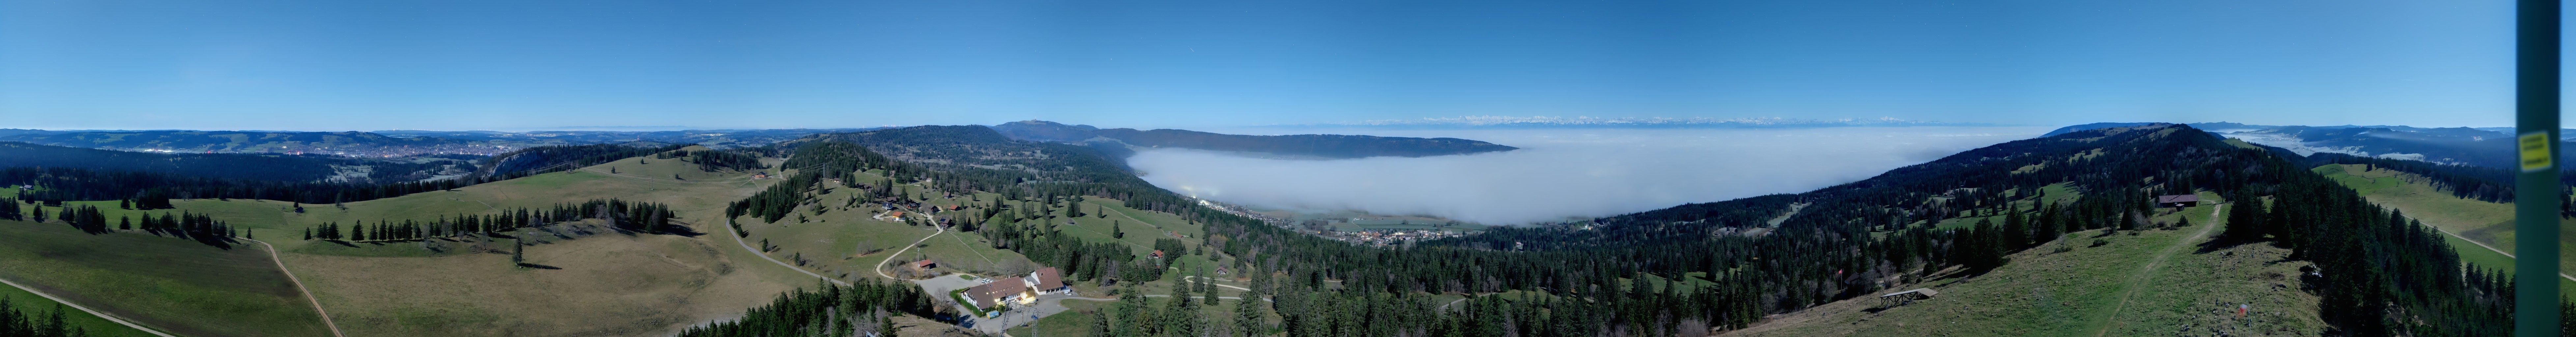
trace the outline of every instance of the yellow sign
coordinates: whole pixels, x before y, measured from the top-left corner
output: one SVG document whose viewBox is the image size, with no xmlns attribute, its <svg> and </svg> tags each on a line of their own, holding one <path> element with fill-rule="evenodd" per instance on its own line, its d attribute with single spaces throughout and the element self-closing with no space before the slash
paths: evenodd
<svg viewBox="0 0 2576 337">
<path fill-rule="evenodd" d="M 2552 142 L 2545 131 L 2536 131 L 2522 134 L 2518 137 L 2522 169 L 2527 172 L 2549 170 L 2555 162 L 2551 144 Z"/>
</svg>

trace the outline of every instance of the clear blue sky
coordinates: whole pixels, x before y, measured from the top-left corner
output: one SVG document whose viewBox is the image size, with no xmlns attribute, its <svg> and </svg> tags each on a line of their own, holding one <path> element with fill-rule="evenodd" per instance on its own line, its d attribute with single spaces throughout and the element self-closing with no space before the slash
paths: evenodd
<svg viewBox="0 0 2576 337">
<path fill-rule="evenodd" d="M 2101 121 L 2232 121 L 2269 124 L 2510 125 L 2510 1 L 1680 1 L 878 1 L 776 4 L 766 1 L 56 1 L 0 0 L 0 127 L 327 130 L 428 129 L 519 129 L 564 126 L 840 127 L 928 124 L 986 124 L 1034 118 L 1119 127 L 1225 126 L 1472 115 L 1528 116 L 1874 118 L 2051 125 Z"/>
</svg>

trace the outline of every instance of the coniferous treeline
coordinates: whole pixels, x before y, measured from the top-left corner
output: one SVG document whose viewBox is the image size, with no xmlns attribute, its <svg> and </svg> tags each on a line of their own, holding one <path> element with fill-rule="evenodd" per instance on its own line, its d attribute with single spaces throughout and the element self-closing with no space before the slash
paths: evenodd
<svg viewBox="0 0 2576 337">
<path fill-rule="evenodd" d="M 227 249 L 236 242 L 239 233 L 229 226 L 229 222 L 217 220 L 210 216 L 185 212 L 178 214 L 164 214 L 157 216 L 146 212 L 136 223 L 137 228 L 151 234 L 190 239 L 206 245 Z"/>
<path fill-rule="evenodd" d="M 722 170 L 734 170 L 738 171 L 764 169 L 770 168 L 758 161 L 762 156 L 759 152 L 734 150 L 677 150 L 655 154 L 655 159 L 669 159 L 685 157 L 691 162 L 697 165 L 700 170 L 707 172 L 714 172 Z"/>
<path fill-rule="evenodd" d="M 42 314 L 18 310 L 8 298 L 0 296 L 0 337 L 80 337 L 89 335 L 84 329 L 72 326 L 67 322 L 66 308 L 57 303 L 52 310 Z"/>
<path fill-rule="evenodd" d="M 103 213 L 94 206 L 80 206 L 62 207 L 60 211 L 54 218 L 86 233 L 93 234 L 109 233 L 111 230 Z M 13 204 L 10 208 L 15 208 Z"/>
<path fill-rule="evenodd" d="M 43 222 L 60 222 L 88 234 L 105 234 L 120 230 L 140 230 L 153 235 L 168 236 L 188 239 L 219 248 L 229 248 L 241 234 L 226 223 L 205 215 L 189 213 L 155 215 L 147 212 L 139 219 L 119 216 L 113 228 L 103 211 L 94 206 L 83 205 L 60 207 L 59 211 L 48 214 L 42 206 L 22 209 L 18 200 L 0 198 L 0 220 L 9 220 Z"/>
<path fill-rule="evenodd" d="M 64 201 L 97 200 L 128 200 L 144 203 L 148 209 L 167 208 L 169 199 L 216 198 L 278 200 L 314 204 L 362 201 L 466 186 L 491 180 L 455 179 L 374 184 L 330 182 L 288 182 L 210 178 L 148 172 L 105 172 L 74 168 L 50 167 L 0 167 L 0 185 L 35 185 L 37 189 L 23 192 L 19 198 L 58 204 Z"/>
<path fill-rule="evenodd" d="M 1061 229 L 1049 225 L 1044 221 L 1016 221 L 995 225 L 983 225 L 978 232 L 998 248 L 1015 251 L 1038 263 L 1059 268 L 1069 280 L 1104 280 L 1113 279 L 1134 282 L 1141 282 L 1160 279 L 1166 271 L 1161 261 L 1140 259 L 1129 246 L 1118 242 L 1091 242 L 1063 234 Z"/>
<path fill-rule="evenodd" d="M 892 336 L 896 328 L 889 318 L 894 314 L 910 314 L 922 317 L 938 317 L 930 299 L 913 284 L 901 282 L 881 283 L 870 280 L 844 286 L 821 284 L 816 290 L 800 289 L 778 295 L 771 303 L 751 309 L 741 318 L 687 329 L 676 336 L 683 337 L 752 337 L 807 336 L 842 337 L 870 335 Z"/>
<path fill-rule="evenodd" d="M 539 209 L 521 208 L 506 210 L 493 214 L 471 213 L 440 217 L 434 220 L 405 219 L 401 220 L 381 220 L 371 223 L 359 221 L 344 225 L 337 222 L 328 222 L 304 229 L 305 240 L 368 241 L 400 241 L 480 235 L 489 236 L 494 233 L 541 226 L 554 223 L 594 219 L 605 219 L 615 228 L 631 231 L 661 234 L 696 235 L 693 231 L 672 221 L 676 216 L 667 205 L 647 202 L 631 202 L 615 199 L 595 199 L 580 203 L 560 203 L 550 208 Z"/>
</svg>

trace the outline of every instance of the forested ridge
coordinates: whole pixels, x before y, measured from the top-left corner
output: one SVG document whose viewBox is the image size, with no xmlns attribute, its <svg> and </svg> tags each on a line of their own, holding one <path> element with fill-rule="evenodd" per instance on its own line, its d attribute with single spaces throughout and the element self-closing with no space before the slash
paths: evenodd
<svg viewBox="0 0 2576 337">
<path fill-rule="evenodd" d="M 1425 242 L 1412 248 L 1369 248 L 1320 238 L 1185 202 L 1167 202 L 1157 208 L 1206 225 L 1214 246 L 1251 273 L 1256 294 L 1274 301 L 1241 305 L 1252 312 L 1277 312 L 1284 320 L 1275 327 L 1262 320 L 1204 318 L 1179 310 L 1123 308 L 1102 315 L 1114 336 L 1191 336 L 1214 328 L 1230 335 L 1519 336 L 1679 335 L 1691 331 L 1741 329 L 1767 316 L 1887 290 L 1890 286 L 1959 271 L 1968 275 L 2010 263 L 2004 256 L 2056 240 L 2072 240 L 2078 232 L 2101 234 L 2171 225 L 2146 221 L 2152 195 L 2206 192 L 2234 197 L 2225 244 L 2276 244 L 2316 263 L 2303 288 L 2324 298 L 2322 316 L 2338 335 L 2487 336 L 2508 327 L 2511 282 L 2492 271 L 2466 269 L 2437 233 L 2269 151 L 2230 146 L 2217 136 L 2177 124 L 2080 131 L 2046 138 L 2017 140 L 1902 168 L 1863 181 L 1793 195 L 1780 195 L 1690 205 L 1581 222 L 1497 229 L 1479 235 Z M 1014 156 L 1010 150 L 1032 146 L 969 137 L 942 137 L 936 132 L 855 137 L 878 145 L 812 147 L 846 153 L 849 168 L 924 170 L 907 175 L 911 179 L 966 167 L 1050 167 L 1067 159 L 1098 153 L 1048 151 L 1046 157 Z M 1075 271 L 1103 269 L 1056 253 L 1080 256 L 1082 245 L 1051 242 L 1053 236 L 1034 228 L 990 223 L 974 227 L 1040 261 Z M 1024 168 L 1037 177 L 953 185 L 1023 196 L 1102 195 L 1109 188 L 1051 189 L 1046 177 L 1082 176 Z M 1545 295 L 1524 300 L 1476 297 L 1443 314 L 1426 314 L 1421 294 L 1521 292 Z M 1998 216 L 2001 220 L 1941 231 L 1930 225 L 1957 216 Z M 1768 225 L 1766 220 L 1796 213 L 1759 236 L 1734 234 Z M 1706 287 L 1648 280 L 1706 277 Z M 901 161 L 869 151 L 894 146 L 904 153 Z M 1125 278 L 1113 273 L 1075 272 L 1076 278 Z M 2071 198 L 2047 195 L 2052 186 L 2077 194 Z M 772 196 L 793 208 L 785 188 Z M 944 136 L 983 136 L 960 130 Z"/>
<path fill-rule="evenodd" d="M 839 179 L 846 188 L 872 183 L 903 184 L 933 181 L 925 186 L 939 192 L 960 193 L 979 191 L 1002 193 L 1013 197 L 1045 195 L 1056 196 L 1086 195 L 1118 199 L 1135 209 L 1180 213 L 1199 207 L 1186 198 L 1144 182 L 1116 160 L 1100 154 L 1096 149 L 1077 145 L 1009 140 L 989 128 L 974 126 L 925 126 L 864 132 L 818 135 L 781 144 L 780 151 L 790 155 L 780 168 L 798 171 L 787 180 L 729 206 L 728 216 L 754 215 L 773 222 L 792 212 L 795 206 L 814 200 L 805 194 L 820 190 L 828 179 Z M 893 182 L 855 181 L 854 171 L 877 170 Z"/>
<path fill-rule="evenodd" d="M 76 200 L 128 200 L 166 207 L 168 198 L 235 198 L 281 200 L 314 203 L 359 201 L 463 186 L 486 180 L 456 179 L 425 181 L 435 174 L 452 167 L 471 172 L 476 166 L 466 156 L 452 155 L 375 159 L 306 155 L 225 154 L 164 154 L 63 147 L 0 141 L 0 185 L 12 186 L 31 185 L 37 188 L 22 192 L 17 199 L 55 204 Z M 343 170 L 361 170 L 369 173 L 357 178 L 340 176 Z"/>
</svg>

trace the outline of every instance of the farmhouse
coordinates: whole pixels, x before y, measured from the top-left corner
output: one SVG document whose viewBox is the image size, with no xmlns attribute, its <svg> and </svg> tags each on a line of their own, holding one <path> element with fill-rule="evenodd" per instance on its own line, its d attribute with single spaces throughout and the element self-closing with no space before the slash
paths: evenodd
<svg viewBox="0 0 2576 337">
<path fill-rule="evenodd" d="M 2157 205 L 2162 207 L 2181 208 L 2196 206 L 2200 200 L 2198 195 L 2185 194 L 2187 195 L 2165 195 L 2156 197 L 2156 201 Z"/>
<path fill-rule="evenodd" d="M 1070 294 L 1071 288 L 1062 279 L 1060 270 L 1054 267 L 1045 267 L 1026 275 L 1002 279 L 967 289 L 965 294 L 971 305 L 981 308 L 989 308 L 1003 304 L 1012 304 L 1025 305 L 1035 303 L 1040 295 L 1059 294 Z"/>
<path fill-rule="evenodd" d="M 1033 296 L 1025 296 L 1029 293 L 1028 285 L 1023 277 L 1012 277 L 968 288 L 964 294 L 967 300 L 972 301 L 971 305 L 981 308 L 992 308 L 1007 302 L 1033 302 Z"/>
<path fill-rule="evenodd" d="M 1070 289 L 1067 283 L 1063 281 L 1060 270 L 1054 267 L 1045 267 L 1031 273 L 1027 278 L 1031 291 L 1035 294 L 1062 294 L 1069 293 Z"/>
</svg>

